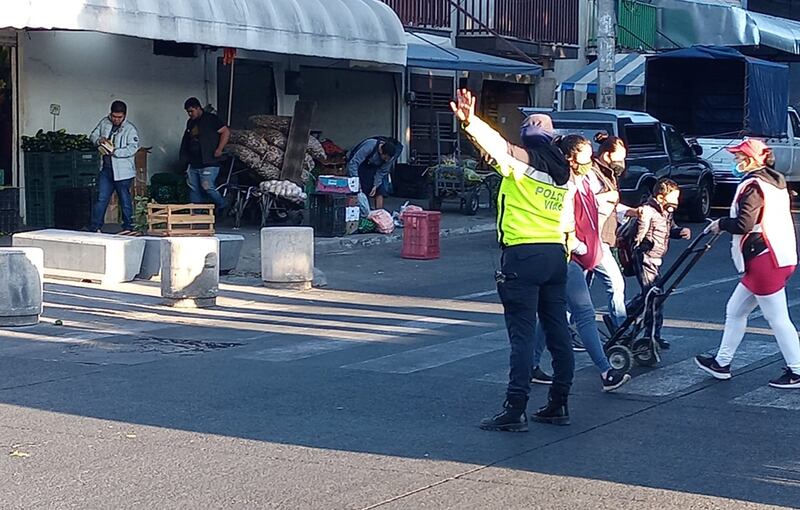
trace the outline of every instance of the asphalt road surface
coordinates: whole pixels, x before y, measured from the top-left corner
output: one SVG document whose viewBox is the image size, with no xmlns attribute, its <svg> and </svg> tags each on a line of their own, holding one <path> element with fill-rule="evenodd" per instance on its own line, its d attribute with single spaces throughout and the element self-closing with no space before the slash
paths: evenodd
<svg viewBox="0 0 800 510">
<path fill-rule="evenodd" d="M 325 256 L 317 262 L 327 275 L 329 288 L 308 293 L 280 293 L 246 285 L 224 285 L 218 309 L 183 312 L 160 307 L 157 284 L 137 284 L 109 290 L 85 284 L 47 283 L 45 322 L 34 328 L 0 331 L 0 505 L 4 508 L 454 508 L 458 509 L 753 508 L 800 507 L 800 391 L 774 390 L 765 385 L 784 365 L 764 319 L 755 313 L 729 382 L 712 381 L 692 365 L 692 355 L 715 350 L 721 335 L 725 304 L 737 281 L 725 237 L 697 264 L 678 292 L 666 302 L 666 336 L 674 345 L 657 368 L 635 368 L 633 381 L 614 394 L 602 394 L 599 375 L 585 354 L 576 354 L 578 369 L 571 399 L 572 426 L 562 427 L 534 424 L 526 435 L 480 431 L 477 422 L 501 409 L 507 373 L 508 345 L 493 279 L 499 253 L 491 233 L 444 240 L 439 261 L 401 260 L 397 244 Z M 530 409 L 544 402 L 547 388 L 533 388 Z M 800 305 L 797 277 L 789 285 L 790 305 Z M 673 241 L 670 260 L 688 244 Z M 595 284 L 595 303 L 606 304 L 602 289 Z"/>
</svg>

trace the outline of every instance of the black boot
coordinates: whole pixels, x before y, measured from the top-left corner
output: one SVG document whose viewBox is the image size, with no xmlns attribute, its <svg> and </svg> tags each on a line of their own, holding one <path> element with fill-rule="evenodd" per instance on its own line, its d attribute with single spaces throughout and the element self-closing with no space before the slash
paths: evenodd
<svg viewBox="0 0 800 510">
<path fill-rule="evenodd" d="M 514 397 L 508 396 L 503 406 L 505 410 L 491 418 L 487 418 L 481 421 L 480 428 L 484 430 L 518 432 L 528 432 L 528 423 L 525 410 L 527 402 L 527 397 Z"/>
<path fill-rule="evenodd" d="M 550 391 L 547 405 L 541 408 L 532 415 L 531 419 L 537 422 L 558 425 L 570 425 L 570 420 L 566 396 L 557 395 Z"/>
</svg>

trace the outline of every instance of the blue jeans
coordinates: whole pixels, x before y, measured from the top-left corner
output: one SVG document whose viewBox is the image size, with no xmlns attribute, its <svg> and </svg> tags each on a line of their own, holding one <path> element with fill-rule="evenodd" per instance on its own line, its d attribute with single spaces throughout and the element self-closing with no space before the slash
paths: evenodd
<svg viewBox="0 0 800 510">
<path fill-rule="evenodd" d="M 133 230 L 133 202 L 131 192 L 131 186 L 133 178 L 117 181 L 114 180 L 113 171 L 111 168 L 102 168 L 98 176 L 97 183 L 98 197 L 93 211 L 90 229 L 94 231 L 101 229 L 104 224 L 104 219 L 108 205 L 113 193 L 116 192 L 117 194 L 123 218 L 122 226 L 123 230 Z"/>
<path fill-rule="evenodd" d="M 598 277 L 605 287 L 608 295 L 609 303 L 608 308 L 610 317 L 613 325 L 617 328 L 624 322 L 627 316 L 625 298 L 625 281 L 618 264 L 612 253 L 609 245 L 602 243 L 603 256 L 601 261 L 592 272 L 588 274 L 587 281 L 590 288 L 594 276 Z"/>
<path fill-rule="evenodd" d="M 567 308 L 570 313 L 588 353 L 594 363 L 601 372 L 607 372 L 611 367 L 605 354 L 596 323 L 595 312 L 583 269 L 574 261 L 568 264 L 566 292 Z M 545 344 L 545 332 L 541 327 L 537 327 L 534 339 L 533 367 L 539 366 L 541 357 Z"/>
<path fill-rule="evenodd" d="M 202 204 L 212 202 L 216 207 L 217 216 L 224 207 L 224 200 L 222 196 L 216 188 L 216 180 L 221 167 L 195 167 L 190 165 L 187 174 L 187 183 L 190 189 L 190 201 L 194 204 Z"/>
</svg>

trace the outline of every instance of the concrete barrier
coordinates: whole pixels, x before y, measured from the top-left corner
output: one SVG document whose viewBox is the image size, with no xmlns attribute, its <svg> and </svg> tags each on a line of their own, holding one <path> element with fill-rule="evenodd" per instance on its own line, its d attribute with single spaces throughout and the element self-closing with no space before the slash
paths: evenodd
<svg viewBox="0 0 800 510">
<path fill-rule="evenodd" d="M 314 275 L 314 240 L 313 229 L 309 227 L 269 227 L 261 229 L 261 247 L 262 279 L 267 287 L 309 290 L 311 288 Z"/>
<path fill-rule="evenodd" d="M 244 236 L 233 234 L 217 234 L 214 236 L 219 242 L 219 270 L 221 274 L 226 274 L 235 269 L 239 260 L 244 242 Z M 161 243 L 166 237 L 144 236 L 139 238 L 146 242 L 142 262 L 141 268 L 136 279 L 149 280 L 161 275 Z"/>
<path fill-rule="evenodd" d="M 30 326 L 38 324 L 40 315 L 43 310 L 43 278 L 44 252 L 39 248 L 0 248 L 0 327 L 9 327 Z"/>
<path fill-rule="evenodd" d="M 166 305 L 182 308 L 200 308 L 214 306 L 219 292 L 219 240 L 213 237 L 171 237 L 161 240 L 161 294 Z"/>
<path fill-rule="evenodd" d="M 44 252 L 44 275 L 52 277 L 94 281 L 98 281 L 105 285 L 111 285 L 133 280 L 140 270 L 146 241 L 139 238 L 93 233 L 49 229 L 45 230 L 13 234 L 13 247 L 32 247 L 41 248 Z"/>
</svg>

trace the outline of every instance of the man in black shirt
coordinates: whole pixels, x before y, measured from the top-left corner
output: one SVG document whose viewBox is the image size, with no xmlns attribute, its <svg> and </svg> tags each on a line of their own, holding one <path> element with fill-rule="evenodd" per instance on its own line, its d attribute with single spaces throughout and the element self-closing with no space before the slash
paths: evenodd
<svg viewBox="0 0 800 510">
<path fill-rule="evenodd" d="M 190 199 L 192 203 L 198 204 L 211 202 L 216 206 L 218 215 L 224 206 L 224 200 L 216 188 L 216 181 L 220 168 L 220 161 L 224 149 L 230 138 L 230 130 L 215 114 L 205 112 L 197 98 L 192 97 L 185 102 L 184 107 L 189 117 L 181 146 L 180 155 L 182 166 L 188 166 L 187 180 L 190 190 Z"/>
</svg>

